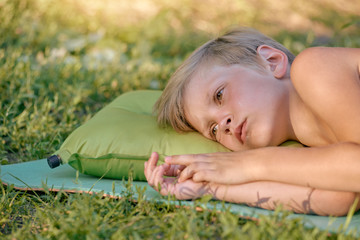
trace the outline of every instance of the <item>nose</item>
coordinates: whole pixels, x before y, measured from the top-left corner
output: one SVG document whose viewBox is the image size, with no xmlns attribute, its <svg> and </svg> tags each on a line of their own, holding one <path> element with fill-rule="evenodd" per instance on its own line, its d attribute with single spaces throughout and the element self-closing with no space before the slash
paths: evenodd
<svg viewBox="0 0 360 240">
<path fill-rule="evenodd" d="M 230 116 L 226 116 L 220 123 L 220 131 L 226 134 L 231 134 L 232 117 Z"/>
</svg>

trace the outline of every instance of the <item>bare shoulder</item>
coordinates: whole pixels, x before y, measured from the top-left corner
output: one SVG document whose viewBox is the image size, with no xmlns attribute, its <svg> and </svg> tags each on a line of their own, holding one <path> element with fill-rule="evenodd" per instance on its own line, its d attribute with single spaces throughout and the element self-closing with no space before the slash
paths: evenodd
<svg viewBox="0 0 360 240">
<path fill-rule="evenodd" d="M 293 84 L 301 99 L 316 116 L 328 125 L 339 140 L 352 140 L 350 134 L 356 134 L 356 141 L 360 141 L 360 127 L 358 123 L 360 120 L 360 81 L 359 77 L 360 67 L 360 49 L 315 47 L 305 50 L 296 57 L 291 67 L 291 79 Z M 356 133 L 354 132 L 355 127 Z"/>
<path fill-rule="evenodd" d="M 360 69 L 360 49 L 354 48 L 341 48 L 319 47 L 315 47 L 313 48 L 309 48 L 300 53 L 295 59 L 291 67 L 291 73 L 292 79 L 295 84 L 302 82 L 298 82 L 299 78 L 303 81 L 307 79 L 311 79 L 320 76 L 328 76 L 336 74 L 350 74 L 354 72 L 359 73 Z"/>
</svg>

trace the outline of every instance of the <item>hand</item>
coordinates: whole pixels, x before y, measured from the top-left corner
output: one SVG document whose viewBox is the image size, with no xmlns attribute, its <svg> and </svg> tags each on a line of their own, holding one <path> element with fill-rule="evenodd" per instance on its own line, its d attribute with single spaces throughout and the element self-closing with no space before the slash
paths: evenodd
<svg viewBox="0 0 360 240">
<path fill-rule="evenodd" d="M 170 194 L 175 196 L 178 200 L 193 199 L 198 198 L 208 193 L 207 183 L 196 183 L 191 180 L 187 180 L 182 182 L 178 182 L 177 177 L 185 167 L 181 165 L 173 165 L 165 164 L 157 166 L 158 158 L 158 153 L 153 153 L 147 162 L 144 163 L 145 167 L 144 172 L 148 182 L 150 186 L 151 186 L 161 194 L 165 196 Z M 174 176 L 177 178 L 171 177 L 163 177 L 166 176 Z"/>
<path fill-rule="evenodd" d="M 166 164 L 182 165 L 186 166 L 181 172 L 178 179 L 178 182 L 182 182 L 188 179 L 192 179 L 195 182 L 203 182 L 203 181 L 216 183 L 223 184 L 241 184 L 250 181 L 250 176 L 246 176 L 243 166 L 242 168 L 243 163 L 241 160 L 244 156 L 243 152 L 231 152 L 229 153 L 218 153 L 204 154 L 182 155 L 178 155 L 166 157 L 165 160 Z"/>
</svg>

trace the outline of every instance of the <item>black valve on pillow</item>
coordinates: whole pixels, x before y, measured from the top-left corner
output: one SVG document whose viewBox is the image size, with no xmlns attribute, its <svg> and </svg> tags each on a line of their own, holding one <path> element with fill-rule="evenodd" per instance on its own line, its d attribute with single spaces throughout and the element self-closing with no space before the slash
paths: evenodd
<svg viewBox="0 0 360 240">
<path fill-rule="evenodd" d="M 58 167 L 61 163 L 61 158 L 57 155 L 53 155 L 47 158 L 48 165 L 51 167 L 49 168 L 54 168 Z"/>
</svg>

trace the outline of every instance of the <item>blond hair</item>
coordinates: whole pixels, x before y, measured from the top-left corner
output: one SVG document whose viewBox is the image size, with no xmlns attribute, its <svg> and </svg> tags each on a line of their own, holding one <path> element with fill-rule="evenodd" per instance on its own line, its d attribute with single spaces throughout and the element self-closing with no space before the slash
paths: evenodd
<svg viewBox="0 0 360 240">
<path fill-rule="evenodd" d="M 183 95 L 187 84 L 200 67 L 215 63 L 222 66 L 238 64 L 259 69 L 263 69 L 263 65 L 259 60 L 257 53 L 257 48 L 261 45 L 268 45 L 284 52 L 288 58 L 289 64 L 291 64 L 295 57 L 291 52 L 282 45 L 274 40 L 253 29 L 245 28 L 237 28 L 230 31 L 224 35 L 215 39 L 209 41 L 194 51 L 182 64 L 174 73 L 171 77 L 161 96 L 156 103 L 154 107 L 158 122 L 161 126 L 170 125 L 178 132 L 184 132 L 193 131 L 194 129 L 186 119 L 184 110 Z"/>
</svg>

